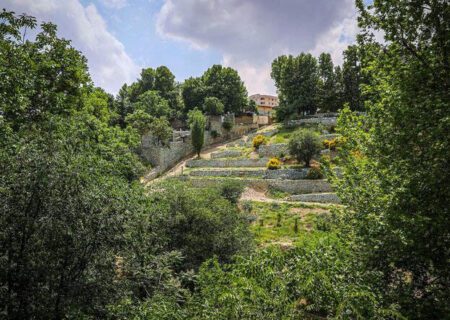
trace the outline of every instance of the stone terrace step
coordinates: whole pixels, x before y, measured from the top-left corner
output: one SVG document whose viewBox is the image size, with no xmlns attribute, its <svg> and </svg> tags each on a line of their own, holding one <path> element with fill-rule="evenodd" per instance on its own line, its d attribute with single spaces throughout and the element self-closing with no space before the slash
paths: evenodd
<svg viewBox="0 0 450 320">
<path fill-rule="evenodd" d="M 208 177 L 246 177 L 263 178 L 266 171 L 266 170 L 262 169 L 252 170 L 234 170 L 228 169 L 230 170 L 223 169 L 225 170 L 194 170 L 189 173 L 190 176 L 194 176 L 201 177 L 199 176 Z"/>
<path fill-rule="evenodd" d="M 296 195 L 314 193 L 328 193 L 333 191 L 331 185 L 325 180 L 291 180 L 269 179 L 247 178 L 241 178 L 225 177 L 221 178 L 215 177 L 198 177 L 182 176 L 182 179 L 189 181 L 192 187 L 214 187 L 219 185 L 225 181 L 239 181 L 245 185 L 250 186 L 255 188 L 268 189 L 272 188 L 280 191 Z"/>
<path fill-rule="evenodd" d="M 298 170 L 294 169 L 282 169 L 276 170 L 256 169 L 252 168 L 240 169 L 225 169 L 207 168 L 209 169 L 194 170 L 189 173 L 190 176 L 217 177 L 250 177 L 266 179 L 277 179 L 294 180 L 305 179 L 308 169 L 302 169 Z"/>
<path fill-rule="evenodd" d="M 202 167 L 209 168 L 213 167 L 215 168 L 238 167 L 265 167 L 269 159 L 267 158 L 260 158 L 258 159 L 213 159 L 209 160 L 203 159 L 192 159 L 186 162 L 186 166 L 192 168 L 198 168 Z"/>
<path fill-rule="evenodd" d="M 223 151 L 219 151 L 211 153 L 211 157 L 212 159 L 225 158 L 234 158 L 239 157 L 243 155 L 242 151 L 238 150 L 225 150 Z"/>
<path fill-rule="evenodd" d="M 340 200 L 338 197 L 335 193 L 311 193 L 309 194 L 299 194 L 290 196 L 286 199 L 289 201 L 314 202 L 319 203 L 334 203 L 338 204 L 342 202 Z"/>
</svg>

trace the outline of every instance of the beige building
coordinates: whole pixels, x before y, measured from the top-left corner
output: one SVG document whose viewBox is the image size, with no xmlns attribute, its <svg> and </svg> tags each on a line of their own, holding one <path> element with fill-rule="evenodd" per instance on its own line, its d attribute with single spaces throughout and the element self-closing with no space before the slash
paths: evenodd
<svg viewBox="0 0 450 320">
<path fill-rule="evenodd" d="M 276 96 L 268 95 L 254 94 L 256 95 L 252 95 L 248 98 L 256 102 L 257 107 L 259 114 L 259 115 L 272 117 L 275 116 L 275 110 L 278 106 L 278 97 Z"/>
<path fill-rule="evenodd" d="M 258 113 L 258 124 L 262 125 L 271 124 L 272 120 L 275 116 L 275 110 L 278 106 L 278 96 L 266 95 L 256 94 L 251 96 L 248 98 L 256 102 Z"/>
</svg>

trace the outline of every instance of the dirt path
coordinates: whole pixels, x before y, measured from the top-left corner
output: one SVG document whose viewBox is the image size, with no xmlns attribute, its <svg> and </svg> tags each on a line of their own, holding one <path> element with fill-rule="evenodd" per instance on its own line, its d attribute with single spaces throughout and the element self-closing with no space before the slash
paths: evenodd
<svg viewBox="0 0 450 320">
<path fill-rule="evenodd" d="M 191 159 L 195 159 L 196 155 L 192 155 L 194 156 L 189 156 L 183 159 L 179 162 L 173 167 L 165 172 L 160 176 L 154 179 L 149 180 L 144 178 L 146 177 L 141 178 L 141 182 L 146 186 L 154 183 L 160 181 L 165 178 L 170 177 L 181 175 L 186 167 L 186 162 Z M 218 151 L 225 147 L 226 145 L 234 143 L 240 140 L 246 141 L 248 137 L 248 133 L 236 139 L 210 146 L 201 152 L 201 158 L 206 159 L 210 159 L 213 152 Z M 258 132 L 262 132 L 266 131 L 271 130 L 277 126 L 277 124 L 272 124 L 259 129 Z M 255 155 L 251 155 L 251 157 L 255 157 Z"/>
<path fill-rule="evenodd" d="M 257 190 L 247 186 L 241 196 L 240 201 L 252 201 L 270 203 L 277 203 L 300 204 L 311 205 L 326 208 L 333 206 L 337 206 L 335 204 L 320 203 L 312 202 L 290 201 L 281 199 L 275 199 L 271 198 L 266 195 L 266 191 L 262 190 Z"/>
</svg>

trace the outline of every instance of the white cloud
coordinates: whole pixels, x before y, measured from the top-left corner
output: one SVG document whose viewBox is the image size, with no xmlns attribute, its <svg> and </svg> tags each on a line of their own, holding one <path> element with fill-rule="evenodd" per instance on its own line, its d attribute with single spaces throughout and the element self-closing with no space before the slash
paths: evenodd
<svg viewBox="0 0 450 320">
<path fill-rule="evenodd" d="M 138 75 L 140 69 L 128 55 L 122 43 L 118 40 L 108 31 L 106 23 L 93 4 L 83 7 L 78 0 L 42 0 L 38 1 L 34 0 L 6 0 L 3 6 L 8 10 L 12 10 L 18 13 L 26 13 L 36 17 L 39 22 L 47 21 L 55 23 L 58 27 L 58 34 L 67 39 L 72 40 L 72 44 L 76 49 L 81 51 L 88 59 L 89 70 L 95 84 L 112 93 L 116 93 L 125 82 L 129 83 L 135 80 Z"/>
<path fill-rule="evenodd" d="M 100 0 L 102 4 L 106 6 L 107 7 L 115 9 L 120 9 L 128 5 L 128 1 L 126 0 Z"/>
<path fill-rule="evenodd" d="M 157 30 L 162 36 L 188 42 L 194 49 L 213 48 L 223 54 L 223 64 L 237 68 L 251 93 L 260 92 L 274 93 L 275 89 L 270 76 L 270 66 L 273 59 L 282 54 L 298 54 L 302 52 L 310 52 L 317 55 L 323 51 L 331 53 L 336 63 L 342 63 L 341 53 L 349 43 L 353 41 L 356 31 L 356 18 L 353 0 L 285 0 L 281 1 L 262 0 L 165 0 L 157 19 Z"/>
<path fill-rule="evenodd" d="M 343 57 L 342 53 L 347 47 L 347 46 L 355 41 L 356 35 L 358 33 L 358 29 L 356 17 L 356 11 L 351 17 L 343 19 L 343 20 L 331 28 L 325 33 L 320 36 L 315 46 L 311 51 L 312 54 L 318 56 L 321 52 L 326 52 L 330 53 L 335 64 L 343 64 Z"/>
</svg>

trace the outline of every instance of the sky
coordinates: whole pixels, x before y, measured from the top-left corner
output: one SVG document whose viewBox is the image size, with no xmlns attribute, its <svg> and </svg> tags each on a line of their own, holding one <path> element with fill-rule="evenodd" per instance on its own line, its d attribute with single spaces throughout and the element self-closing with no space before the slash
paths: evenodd
<svg viewBox="0 0 450 320">
<path fill-rule="evenodd" d="M 178 82 L 193 76 L 199 76 L 213 64 L 222 64 L 237 69 L 250 94 L 276 94 L 270 74 L 271 61 L 281 54 L 297 55 L 302 52 L 309 52 L 317 56 L 322 52 L 329 52 L 336 64 L 342 64 L 342 52 L 348 45 L 354 43 L 357 30 L 355 0 L 0 0 L 0 6 L 19 14 L 26 13 L 37 18 L 38 22 L 50 21 L 58 25 L 58 35 L 71 40 L 73 45 L 87 57 L 90 73 L 94 83 L 115 95 L 124 83 L 130 84 L 137 79 L 142 68 L 166 65 L 175 75 Z"/>
</svg>

